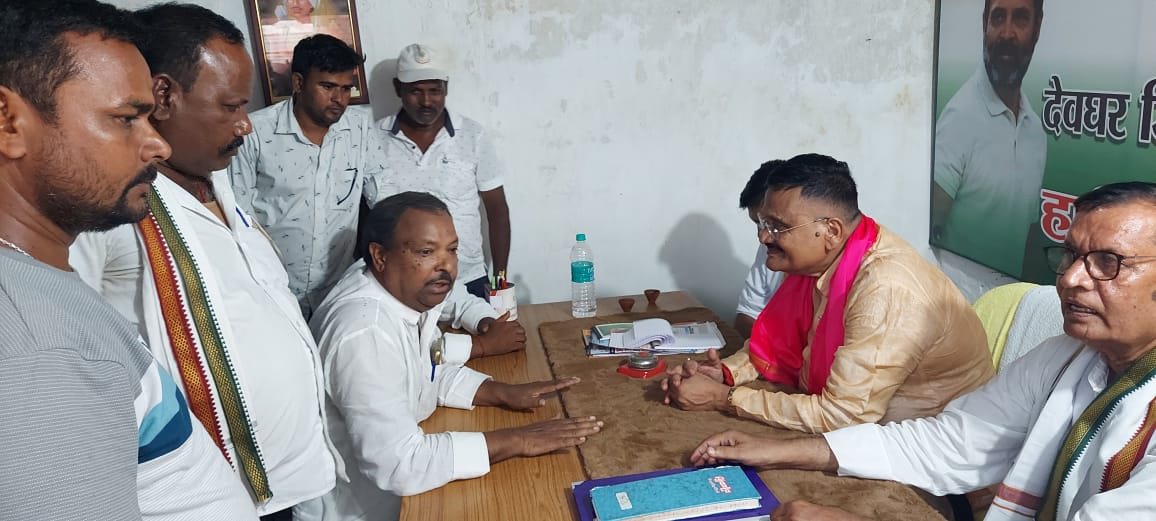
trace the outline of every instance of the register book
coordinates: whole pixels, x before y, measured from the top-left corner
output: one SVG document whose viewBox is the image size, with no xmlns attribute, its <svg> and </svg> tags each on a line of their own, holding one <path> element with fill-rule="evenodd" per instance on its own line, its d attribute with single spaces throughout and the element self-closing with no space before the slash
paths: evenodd
<svg viewBox="0 0 1156 521">
<path fill-rule="evenodd" d="M 573 490 L 580 519 L 584 521 L 646 521 L 693 520 L 766 520 L 779 502 L 762 481 L 754 469 L 736 466 L 674 469 L 587 481 L 575 484 Z"/>
</svg>

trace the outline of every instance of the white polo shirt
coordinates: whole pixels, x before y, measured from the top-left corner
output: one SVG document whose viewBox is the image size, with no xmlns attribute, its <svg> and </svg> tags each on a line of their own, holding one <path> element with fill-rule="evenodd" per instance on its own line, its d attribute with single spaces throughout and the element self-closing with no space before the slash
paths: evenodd
<svg viewBox="0 0 1156 521">
<path fill-rule="evenodd" d="M 943 246 L 1003 272 L 1017 276 L 1022 272 L 1023 254 L 1029 227 L 1036 225 L 1039 216 L 1040 194 L 1046 162 L 1046 138 L 1041 121 L 1022 92 L 1018 119 L 995 94 L 982 65 L 950 100 L 937 121 L 934 163 L 934 180 L 954 201 L 940 241 Z"/>
<path fill-rule="evenodd" d="M 466 283 L 488 275 L 482 245 L 481 199 L 479 193 L 502 187 L 502 169 L 493 144 L 481 125 L 465 116 L 453 121 L 446 110 L 444 127 L 439 131 L 433 143 L 425 153 L 402 131 L 395 115 L 384 118 L 376 124 L 384 142 L 385 158 L 385 171 L 378 188 L 380 198 L 407 191 L 428 192 L 445 202 L 450 210 L 459 239 L 459 257 L 458 279 Z"/>
<path fill-rule="evenodd" d="M 739 297 L 737 313 L 756 319 L 782 283 L 786 275 L 781 272 L 771 270 L 766 266 L 767 258 L 767 250 L 765 244 L 760 244 L 755 258 L 744 282 L 744 286 Z"/>
<path fill-rule="evenodd" d="M 363 196 L 371 205 L 377 201 L 377 179 L 382 175 L 384 158 L 382 143 L 373 128 L 371 116 L 362 108 L 352 107 L 329 129 L 319 147 L 305 136 L 293 112 L 293 100 L 289 99 L 250 114 L 253 130 L 230 165 L 230 179 L 239 206 L 254 216 L 276 243 L 289 278 L 290 287 L 307 319 L 354 258 L 359 210 Z"/>
<path fill-rule="evenodd" d="M 323 521 L 396 519 L 400 509 L 400 497 L 435 489 L 451 481 L 481 476 L 489 472 L 489 456 L 484 434 L 476 432 L 425 433 L 418 424 L 430 416 L 439 405 L 472 410 L 475 393 L 488 376 L 456 364 L 432 365 L 430 348 L 442 335 L 437 323 L 443 304 L 421 313 L 409 308 L 385 290 L 361 261 L 351 267 L 318 310 L 310 324 L 320 346 L 324 370 L 330 435 L 349 468 L 349 483 L 339 481 L 334 491 L 322 498 Z M 469 346 L 469 336 L 446 334 L 447 343 Z"/>
</svg>

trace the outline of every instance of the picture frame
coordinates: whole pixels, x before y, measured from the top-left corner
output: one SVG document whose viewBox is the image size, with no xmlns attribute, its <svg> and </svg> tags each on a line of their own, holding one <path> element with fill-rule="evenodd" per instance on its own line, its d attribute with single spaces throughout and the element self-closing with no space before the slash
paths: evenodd
<svg viewBox="0 0 1156 521">
<path fill-rule="evenodd" d="M 251 37 L 262 91 L 268 106 L 288 98 L 292 93 L 292 77 L 290 67 L 294 47 L 302 38 L 321 33 L 332 35 L 348 43 L 359 53 L 363 53 L 357 19 L 355 0 L 244 0 L 252 32 Z M 356 83 L 350 99 L 351 104 L 369 104 L 366 70 L 361 64 L 356 71 Z"/>
</svg>

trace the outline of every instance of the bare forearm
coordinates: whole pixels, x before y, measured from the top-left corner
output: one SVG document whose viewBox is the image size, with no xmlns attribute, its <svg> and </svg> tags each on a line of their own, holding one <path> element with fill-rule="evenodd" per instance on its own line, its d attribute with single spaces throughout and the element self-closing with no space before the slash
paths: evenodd
<svg viewBox="0 0 1156 521">
<path fill-rule="evenodd" d="M 838 469 L 838 461 L 823 436 L 819 435 L 812 435 L 787 441 L 787 450 L 783 452 L 786 456 L 784 463 L 780 468 L 792 468 L 808 470 L 816 470 L 835 473 Z"/>
<path fill-rule="evenodd" d="M 489 228 L 491 251 L 495 273 L 507 271 L 511 238 L 510 222 L 508 212 L 502 212 L 498 218 L 493 217 L 489 217 Z"/>
<path fill-rule="evenodd" d="M 490 463 L 493 464 L 517 456 L 521 454 L 521 438 L 511 431 L 506 429 L 484 433 L 488 449 Z"/>
<path fill-rule="evenodd" d="M 504 397 L 504 392 L 507 385 L 490 379 L 486 381 L 479 386 L 477 391 L 474 396 L 473 405 L 478 406 L 499 406 L 507 404 Z"/>
</svg>

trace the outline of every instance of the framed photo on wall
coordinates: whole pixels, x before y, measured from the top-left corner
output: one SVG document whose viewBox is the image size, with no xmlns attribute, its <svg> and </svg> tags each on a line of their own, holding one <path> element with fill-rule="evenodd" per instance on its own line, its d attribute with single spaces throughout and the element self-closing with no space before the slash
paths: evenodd
<svg viewBox="0 0 1156 521">
<path fill-rule="evenodd" d="M 291 64 L 293 49 L 300 40 L 311 35 L 322 33 L 336 37 L 351 45 L 357 52 L 363 53 L 360 40 L 354 0 L 244 0 L 253 32 L 252 37 L 257 68 L 266 102 L 270 105 L 288 98 L 292 93 Z M 350 103 L 363 104 L 369 102 L 364 66 L 359 66 L 356 75 L 357 83 L 352 93 Z"/>
</svg>

